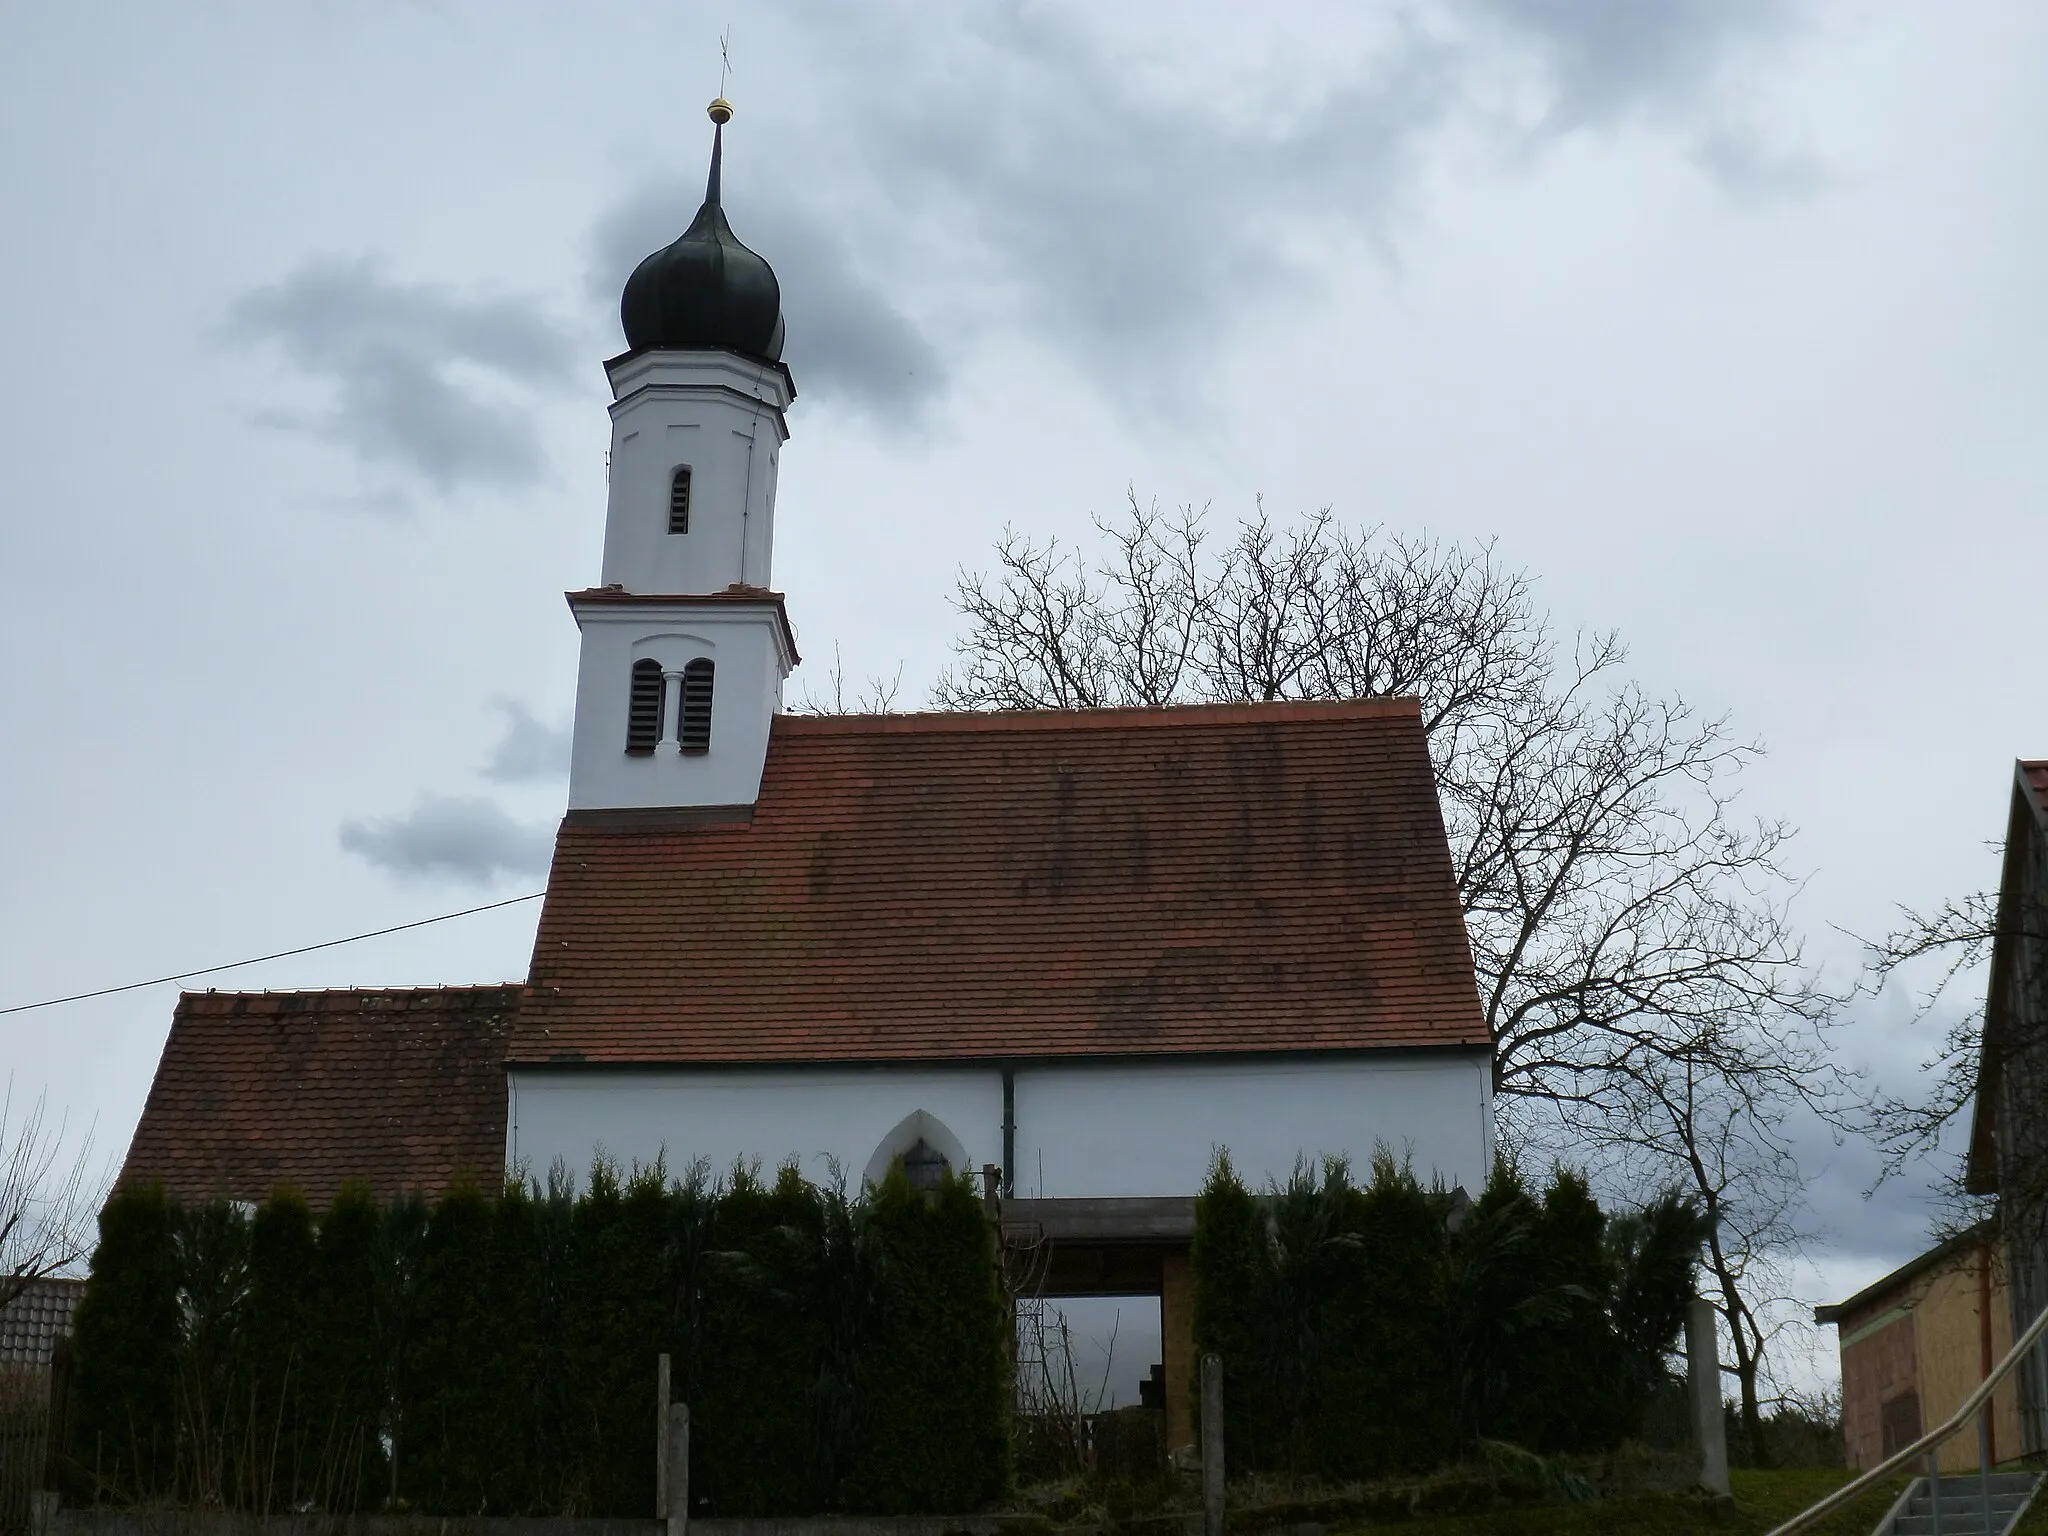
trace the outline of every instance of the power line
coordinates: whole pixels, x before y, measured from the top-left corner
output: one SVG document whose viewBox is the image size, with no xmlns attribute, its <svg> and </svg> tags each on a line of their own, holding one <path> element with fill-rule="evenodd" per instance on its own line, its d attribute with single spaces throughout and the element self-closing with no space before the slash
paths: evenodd
<svg viewBox="0 0 2048 1536">
<path fill-rule="evenodd" d="M 470 908 L 238 961 L 175 973 L 146 980 L 34 1002 L 0 1008 L 0 1016 L 8 1015 L 132 991 L 176 981 L 186 980 L 282 958 L 304 954 L 431 925 L 538 899 L 546 893 L 535 892 Z"/>
</svg>

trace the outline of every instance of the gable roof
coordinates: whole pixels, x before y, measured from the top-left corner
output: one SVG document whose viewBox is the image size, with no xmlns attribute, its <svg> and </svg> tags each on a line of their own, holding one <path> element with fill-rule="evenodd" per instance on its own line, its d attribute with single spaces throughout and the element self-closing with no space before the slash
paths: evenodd
<svg viewBox="0 0 2048 1536">
<path fill-rule="evenodd" d="M 432 1196 L 464 1173 L 490 1187 L 504 1164 L 506 1099 L 503 1057 L 520 991 L 516 984 L 465 988 L 381 989 L 270 993 L 186 993 L 180 998 L 157 1072 L 118 1182 L 127 1187 L 157 1180 L 182 1201 L 221 1198 L 260 1201 L 280 1182 L 296 1186 L 319 1209 L 348 1181 L 366 1182 L 381 1198 L 416 1189 Z"/>
<path fill-rule="evenodd" d="M 2007 1011 L 2016 940 L 2012 936 L 2026 929 L 2026 903 L 2048 901 L 2048 891 L 2027 891 L 2028 856 L 2037 840 L 2048 838 L 2048 760 L 2016 760 L 2007 836 L 2003 852 L 1994 937 L 1964 1177 L 1966 1191 L 1981 1195 L 1999 1192 L 1996 1126 L 2002 1060 L 2009 1049 Z"/>
<path fill-rule="evenodd" d="M 756 805 L 669 812 L 571 812 L 562 825 L 510 1057 L 515 1063 L 710 1063 L 1001 1059 L 1489 1046 L 1416 700 L 1116 710 L 775 719 Z"/>
<path fill-rule="evenodd" d="M 1995 1221 L 1984 1220 L 1952 1235 L 1841 1302 L 1816 1306 L 1812 1315 L 1817 1325 L 1853 1326 L 1880 1303 L 1901 1304 L 1901 1294 L 1922 1277 L 1945 1265 L 1949 1260 L 1964 1253 L 1975 1259 L 1986 1246 L 1998 1243 L 1998 1230 Z"/>
</svg>

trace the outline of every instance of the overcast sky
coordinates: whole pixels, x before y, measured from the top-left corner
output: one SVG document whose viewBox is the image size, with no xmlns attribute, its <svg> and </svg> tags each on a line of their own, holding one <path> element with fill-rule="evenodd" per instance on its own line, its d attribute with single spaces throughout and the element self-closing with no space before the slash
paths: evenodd
<svg viewBox="0 0 2048 1536">
<path fill-rule="evenodd" d="M 781 274 L 798 398 L 783 459 L 775 572 L 808 659 L 791 688 L 821 690 L 836 650 L 852 677 L 898 673 L 912 703 L 947 659 L 952 581 L 1009 525 L 1068 538 L 1124 499 L 1300 510 L 1497 545 L 1534 574 L 1561 627 L 1619 628 L 1641 681 L 1695 701 L 1768 744 L 1745 804 L 1799 824 L 1800 919 L 1838 970 L 1893 911 L 1989 884 L 2015 756 L 2048 753 L 2033 622 L 2047 547 L 2047 8 L 2031 3 L 1786 5 L 1762 0 L 1449 0 L 1413 6 L 767 6 L 255 3 L 160 7 L 8 6 L 0 62 L 0 804 L 0 1006 L 256 954 L 537 889 L 562 791 L 577 634 L 560 594 L 597 576 L 617 288 L 637 258 L 679 233 L 700 199 L 720 28 L 732 24 L 726 203 L 733 225 Z M 13 1081 L 124 1148 L 154 1068 L 175 988 L 0 1019 Z M 225 976 L 232 986 L 498 981 L 525 973 L 531 906 Z M 1862 1202 L 1868 1159 L 1816 1150 L 1823 1292 L 1863 1282 L 1918 1250 L 1928 1211 L 1910 1187 Z M 1861 1011 L 1844 1048 L 1901 1084 L 1924 1049 L 1896 1000 Z"/>
</svg>

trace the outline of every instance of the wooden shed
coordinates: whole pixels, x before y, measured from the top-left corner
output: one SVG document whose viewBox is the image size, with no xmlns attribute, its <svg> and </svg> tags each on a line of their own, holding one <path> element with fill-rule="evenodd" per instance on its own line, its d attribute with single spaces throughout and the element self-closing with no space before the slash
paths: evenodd
<svg viewBox="0 0 2048 1536">
<path fill-rule="evenodd" d="M 1995 1221 L 1986 1221 L 1936 1246 L 1845 1301 L 1816 1309 L 1815 1322 L 1838 1326 L 1846 1452 L 1851 1467 L 1869 1469 L 1954 1413 L 2011 1346 L 2012 1337 L 2003 1248 Z M 2014 1383 L 2008 1381 L 1994 1393 L 1990 1436 L 1992 1461 L 2012 1460 L 2022 1452 Z M 1979 1464 L 1976 1433 L 1966 1429 L 1943 1446 L 1942 1470 L 1968 1470 Z"/>
</svg>

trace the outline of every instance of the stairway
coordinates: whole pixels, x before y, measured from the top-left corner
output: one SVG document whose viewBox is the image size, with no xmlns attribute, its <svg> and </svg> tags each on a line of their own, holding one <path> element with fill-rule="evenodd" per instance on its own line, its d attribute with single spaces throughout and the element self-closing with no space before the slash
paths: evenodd
<svg viewBox="0 0 2048 1536">
<path fill-rule="evenodd" d="M 1983 1482 L 1977 1473 L 1965 1472 L 1941 1476 L 1938 1486 L 1939 1511 L 1926 1478 L 1916 1479 L 1873 1536 L 1953 1536 L 2003 1536 L 2029 1504 L 2041 1479 L 2041 1473 L 1995 1473 L 1988 1479 L 1990 1495 L 1990 1524 L 1986 1523 Z"/>
</svg>

